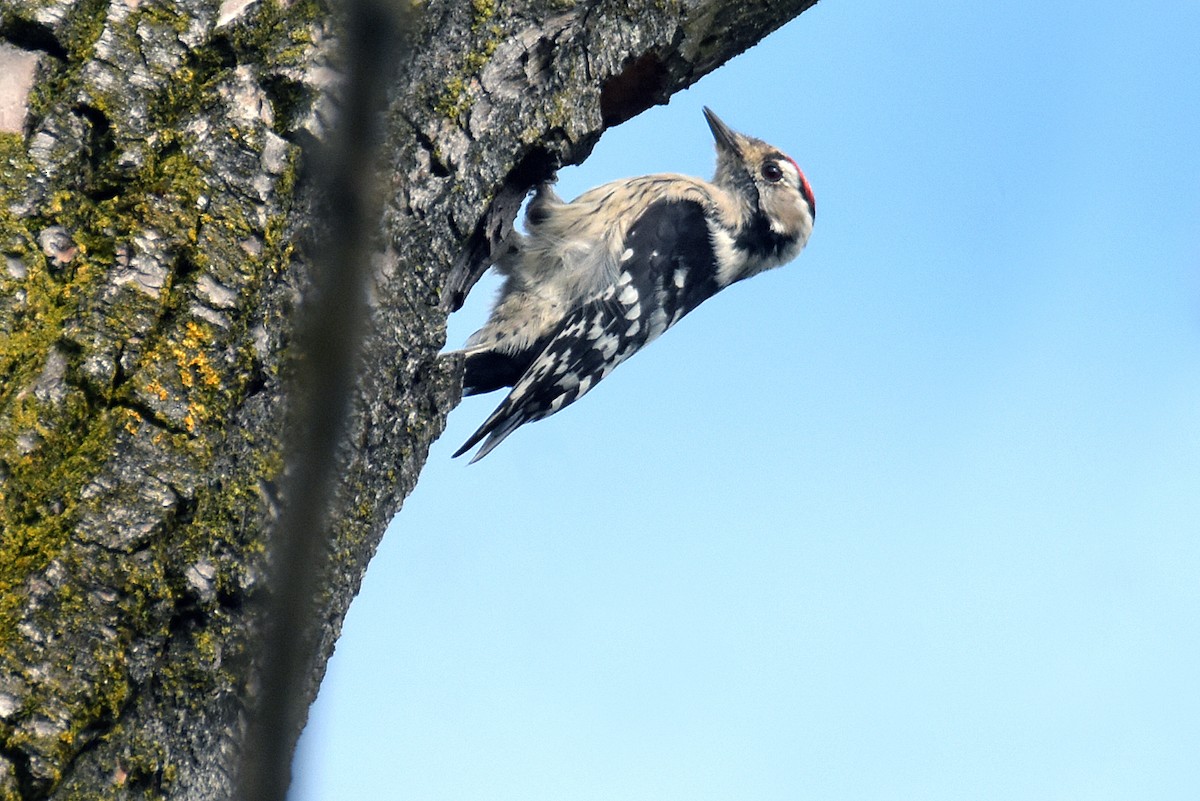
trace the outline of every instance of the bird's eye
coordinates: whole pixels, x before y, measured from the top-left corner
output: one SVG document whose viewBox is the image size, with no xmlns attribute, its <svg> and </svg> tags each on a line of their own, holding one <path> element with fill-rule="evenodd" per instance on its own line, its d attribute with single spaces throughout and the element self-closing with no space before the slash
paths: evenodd
<svg viewBox="0 0 1200 801">
<path fill-rule="evenodd" d="M 763 178 L 772 183 L 777 182 L 782 179 L 783 173 L 777 163 L 769 161 L 763 164 L 761 170 L 761 174 Z"/>
</svg>

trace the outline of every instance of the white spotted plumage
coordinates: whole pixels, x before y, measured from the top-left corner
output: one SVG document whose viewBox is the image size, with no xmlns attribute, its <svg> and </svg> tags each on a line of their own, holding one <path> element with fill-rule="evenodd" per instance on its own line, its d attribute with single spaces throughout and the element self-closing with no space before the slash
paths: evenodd
<svg viewBox="0 0 1200 801">
<path fill-rule="evenodd" d="M 546 184 L 539 187 L 527 210 L 525 235 L 515 233 L 502 247 L 494 265 L 507 279 L 487 324 L 469 339 L 465 348 L 464 393 L 471 394 L 512 386 L 511 392 L 455 456 L 483 442 L 473 461 L 483 457 L 522 424 L 549 416 L 583 396 L 620 364 L 712 295 L 731 284 L 790 261 L 801 251 L 811 232 L 816 207 L 810 186 L 793 160 L 765 142 L 733 132 L 708 109 L 704 111 L 717 145 L 717 170 L 712 182 L 671 174 L 645 176 L 598 186 L 567 204 Z"/>
</svg>

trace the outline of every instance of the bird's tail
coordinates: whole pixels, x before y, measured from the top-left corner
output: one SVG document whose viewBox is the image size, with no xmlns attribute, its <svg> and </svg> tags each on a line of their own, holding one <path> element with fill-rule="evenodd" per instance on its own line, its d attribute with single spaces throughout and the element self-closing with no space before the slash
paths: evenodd
<svg viewBox="0 0 1200 801">
<path fill-rule="evenodd" d="M 482 446 L 468 464 L 473 464 L 488 454 L 508 436 L 527 420 L 520 414 L 510 414 L 509 404 L 503 403 L 488 419 L 454 454 L 452 458 L 457 458 L 465 453 L 485 438 Z"/>
<path fill-rule="evenodd" d="M 464 351 L 463 395 L 481 394 L 512 386 L 521 376 L 528 365 L 528 357 L 522 358 L 525 354 L 512 354 L 490 349 L 481 349 L 473 351 Z"/>
</svg>

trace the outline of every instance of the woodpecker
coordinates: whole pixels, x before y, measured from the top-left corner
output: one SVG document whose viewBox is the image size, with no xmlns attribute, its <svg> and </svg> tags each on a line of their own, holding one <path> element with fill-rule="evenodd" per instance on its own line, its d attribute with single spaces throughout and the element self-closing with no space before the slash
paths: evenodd
<svg viewBox="0 0 1200 801">
<path fill-rule="evenodd" d="M 815 221 L 815 200 L 810 184 L 794 160 L 764 141 L 735 132 L 706 107 L 703 111 L 715 141 L 717 164 L 712 182 L 675 174 L 656 174 L 613 182 L 591 189 L 567 204 L 546 183 L 538 187 L 526 210 L 525 234 L 515 233 L 502 244 L 494 266 L 506 279 L 489 319 L 465 344 L 464 394 L 477 394 L 512 386 L 508 396 L 453 456 L 457 457 L 484 441 L 471 463 L 482 458 L 521 425 L 548 417 L 583 396 L 619 365 L 713 295 L 732 284 L 793 260 L 805 246 Z"/>
</svg>

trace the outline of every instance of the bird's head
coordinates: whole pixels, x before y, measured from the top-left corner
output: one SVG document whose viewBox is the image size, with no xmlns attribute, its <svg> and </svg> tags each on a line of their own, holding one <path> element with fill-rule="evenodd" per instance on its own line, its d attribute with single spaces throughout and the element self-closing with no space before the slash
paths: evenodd
<svg viewBox="0 0 1200 801">
<path fill-rule="evenodd" d="M 763 215 L 776 235 L 799 240 L 802 245 L 811 233 L 815 216 L 815 198 L 807 179 L 794 160 L 773 146 L 761 140 L 732 131 L 711 109 L 704 107 L 704 113 L 715 140 L 717 153 L 717 166 L 713 183 L 731 193 L 751 216 Z"/>
</svg>

